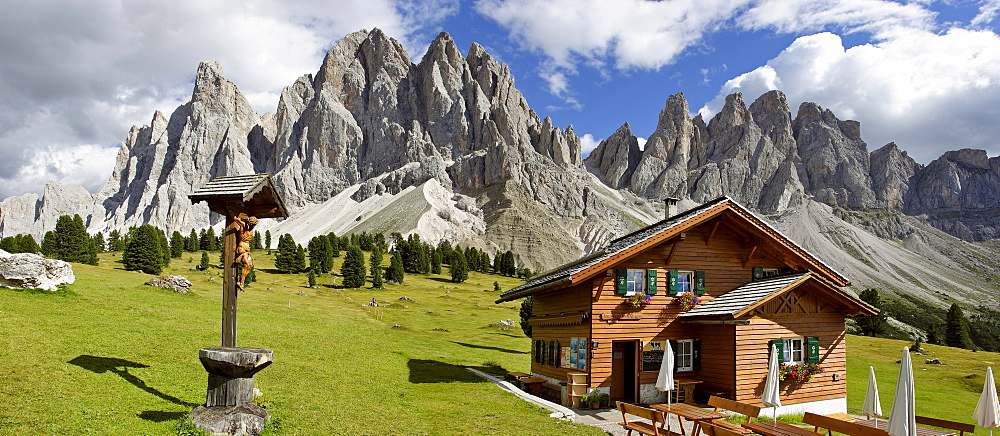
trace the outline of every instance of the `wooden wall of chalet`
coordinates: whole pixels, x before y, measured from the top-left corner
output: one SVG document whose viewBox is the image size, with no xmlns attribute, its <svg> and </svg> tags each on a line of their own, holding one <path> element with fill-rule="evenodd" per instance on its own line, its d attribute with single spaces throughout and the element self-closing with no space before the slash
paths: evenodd
<svg viewBox="0 0 1000 436">
<path fill-rule="evenodd" d="M 590 329 L 589 320 L 585 320 L 583 316 L 590 313 L 590 298 L 589 287 L 585 285 L 579 285 L 574 288 L 569 288 L 542 295 L 534 296 L 533 317 L 528 321 L 532 326 L 532 353 L 534 353 L 534 342 L 541 339 L 547 343 L 551 341 L 558 341 L 561 347 L 570 347 L 570 338 L 590 338 Z M 535 362 L 534 356 L 532 356 L 531 372 L 562 380 L 567 380 L 566 374 L 572 372 L 577 373 L 586 371 L 575 368 L 559 367 Z"/>
<path fill-rule="evenodd" d="M 734 326 L 682 323 L 676 320 L 680 310 L 673 297 L 666 292 L 668 270 L 706 271 L 705 294 L 700 296 L 702 303 L 751 281 L 753 267 L 778 268 L 785 267 L 765 244 L 754 248 L 758 241 L 730 228 L 725 222 L 716 227 L 713 220 L 686 232 L 684 240 L 675 238 L 624 260 L 612 268 L 657 269 L 658 293 L 652 297 L 652 302 L 642 309 L 630 309 L 624 297 L 614 293 L 614 269 L 593 280 L 592 340 L 599 340 L 600 348 L 591 353 L 590 386 L 610 386 L 612 363 L 611 342 L 621 340 L 656 340 L 701 338 L 702 367 L 699 371 L 681 372 L 676 376 L 704 380 L 702 387 L 733 393 L 736 388 L 734 366 L 737 348 L 734 342 Z M 655 383 L 657 372 L 641 372 L 640 383 Z"/>
<path fill-rule="evenodd" d="M 798 383 L 787 381 L 781 382 L 782 404 L 791 404 L 846 397 L 846 353 L 844 315 L 835 311 L 829 304 L 814 297 L 807 287 L 801 287 L 788 293 L 786 297 L 765 304 L 750 320 L 750 325 L 738 326 L 736 334 L 736 350 L 740 358 L 737 364 L 737 387 L 736 400 L 759 405 L 766 374 L 770 339 L 801 337 L 818 337 L 820 342 L 820 363 L 824 371 L 808 382 Z M 834 380 L 834 374 L 839 375 L 839 380 Z"/>
</svg>

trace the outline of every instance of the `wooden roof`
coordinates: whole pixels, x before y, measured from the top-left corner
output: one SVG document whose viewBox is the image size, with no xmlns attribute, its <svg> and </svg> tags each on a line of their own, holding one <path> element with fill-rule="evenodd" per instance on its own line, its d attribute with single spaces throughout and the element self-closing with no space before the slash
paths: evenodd
<svg viewBox="0 0 1000 436">
<path fill-rule="evenodd" d="M 188 196 L 192 203 L 206 201 L 213 212 L 228 216 L 232 216 L 242 212 L 258 218 L 284 218 L 289 216 L 288 212 L 278 195 L 268 174 L 253 174 L 255 175 L 226 176 L 213 179 Z"/>
<path fill-rule="evenodd" d="M 814 283 L 820 291 L 816 295 L 836 303 L 857 315 L 864 316 L 873 316 L 878 314 L 878 310 L 863 301 L 844 291 L 839 287 L 811 272 L 802 272 L 793 274 L 769 278 L 748 283 L 713 299 L 709 302 L 698 306 L 678 317 L 683 319 L 706 317 L 740 318 L 780 296 L 808 283 Z"/>
<path fill-rule="evenodd" d="M 746 236 L 766 240 L 783 251 L 783 255 L 802 264 L 806 270 L 812 271 L 839 286 L 847 286 L 850 282 L 838 272 L 792 241 L 755 214 L 728 197 L 724 196 L 677 215 L 668 218 L 610 242 L 603 248 L 578 260 L 542 274 L 517 287 L 503 293 L 496 302 L 510 301 L 531 295 L 544 290 L 556 289 L 580 283 L 606 271 L 621 262 L 649 248 L 678 236 L 683 232 L 720 217 L 725 217 L 730 228 L 742 229 Z"/>
</svg>

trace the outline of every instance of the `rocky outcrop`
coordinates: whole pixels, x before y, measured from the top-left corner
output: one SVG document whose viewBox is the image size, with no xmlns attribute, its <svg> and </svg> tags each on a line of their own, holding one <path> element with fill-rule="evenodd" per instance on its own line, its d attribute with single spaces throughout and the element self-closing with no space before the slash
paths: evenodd
<svg viewBox="0 0 1000 436">
<path fill-rule="evenodd" d="M 1000 198 L 997 194 L 1000 189 L 1000 157 L 989 158 L 984 150 L 963 149 L 946 153 L 914 174 L 909 185 L 904 211 L 911 215 L 926 215 L 932 225 L 965 240 L 982 241 L 1000 237 Z"/>
<path fill-rule="evenodd" d="M 872 186 L 876 200 L 875 207 L 895 211 L 902 211 L 904 204 L 904 200 L 909 190 L 910 181 L 920 166 L 894 143 L 890 143 L 877 150 L 872 152 L 870 157 Z"/>
<path fill-rule="evenodd" d="M 639 162 L 642 152 L 639 147 L 637 138 L 631 131 L 630 124 L 626 123 L 620 127 L 609 137 L 601 142 L 589 155 L 585 161 L 587 165 L 605 184 L 614 189 L 626 188 Z"/>
<path fill-rule="evenodd" d="M 56 291 L 60 285 L 71 284 L 76 280 L 72 267 L 69 263 L 60 260 L 43 258 L 40 254 L 26 253 L 11 254 L 0 249 L 0 287 L 15 289 L 40 289 L 48 291 Z"/>
<path fill-rule="evenodd" d="M 867 146 L 860 136 L 860 124 L 855 121 L 840 121 L 830 110 L 826 110 L 814 103 L 802 103 L 793 123 L 793 127 L 799 155 L 802 162 L 801 180 L 807 192 L 815 196 L 822 202 L 835 206 L 854 208 L 864 208 L 874 206 L 875 200 L 870 174 L 870 163 Z"/>
</svg>

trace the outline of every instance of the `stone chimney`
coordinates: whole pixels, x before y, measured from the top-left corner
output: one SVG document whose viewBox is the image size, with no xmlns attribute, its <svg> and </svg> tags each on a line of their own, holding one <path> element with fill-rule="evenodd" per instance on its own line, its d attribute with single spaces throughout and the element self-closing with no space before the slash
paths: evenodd
<svg viewBox="0 0 1000 436">
<path fill-rule="evenodd" d="M 663 200 L 665 204 L 664 215 L 664 219 L 668 219 L 677 214 L 678 212 L 678 206 L 679 198 L 668 197 Z"/>
</svg>

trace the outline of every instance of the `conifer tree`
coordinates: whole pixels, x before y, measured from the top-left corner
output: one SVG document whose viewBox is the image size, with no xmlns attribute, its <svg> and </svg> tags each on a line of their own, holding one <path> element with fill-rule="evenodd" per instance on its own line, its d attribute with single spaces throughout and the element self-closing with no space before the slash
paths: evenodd
<svg viewBox="0 0 1000 436">
<path fill-rule="evenodd" d="M 351 244 L 348 248 L 341 271 L 343 278 L 343 282 L 344 286 L 354 288 L 362 287 L 365 282 L 366 271 L 363 254 L 359 246 Z"/>
<path fill-rule="evenodd" d="M 520 326 L 522 330 L 527 337 L 532 337 L 532 328 L 528 321 L 533 315 L 533 297 L 528 295 L 522 302 L 519 313 L 520 317 Z"/>
<path fill-rule="evenodd" d="M 431 274 L 441 274 L 442 256 L 440 250 L 434 249 L 431 258 Z"/>
<path fill-rule="evenodd" d="M 186 251 L 190 252 L 194 252 L 198 251 L 200 245 L 198 235 L 195 229 L 191 229 L 191 231 L 185 242 L 185 247 Z"/>
<path fill-rule="evenodd" d="M 321 235 L 317 238 L 319 238 L 323 248 L 324 254 L 322 261 L 322 272 L 326 273 L 330 272 L 333 268 L 334 261 L 333 260 L 333 248 L 328 237 Z"/>
<path fill-rule="evenodd" d="M 160 238 L 163 232 L 148 224 L 144 224 L 136 229 L 133 236 L 129 239 L 128 244 L 124 250 L 122 259 L 125 269 L 131 271 L 139 270 L 149 274 L 158 274 L 162 271 L 164 258 Z"/>
<path fill-rule="evenodd" d="M 316 285 L 316 274 L 313 269 L 309 269 L 307 277 L 308 284 L 310 288 L 314 288 Z"/>
<path fill-rule="evenodd" d="M 52 252 L 45 254 L 68 262 L 78 262 L 83 263 L 88 261 L 90 256 L 88 254 L 91 242 L 91 238 L 87 231 L 79 214 L 76 214 L 73 218 L 68 215 L 61 215 L 57 220 L 52 240 L 49 241 L 49 248 Z"/>
<path fill-rule="evenodd" d="M 203 251 L 201 257 L 199 267 L 198 269 L 204 271 L 208 269 L 210 265 L 209 258 L 207 251 Z"/>
<path fill-rule="evenodd" d="M 266 230 L 268 231 L 265 231 L 265 239 L 264 243 L 266 248 L 269 250 L 269 254 L 272 247 L 271 245 L 272 239 L 271 235 L 270 230 Z"/>
<path fill-rule="evenodd" d="M 180 258 L 184 251 L 185 245 L 185 239 L 179 231 L 174 231 L 171 236 L 170 243 L 170 253 L 171 257 L 176 258 Z"/>
<path fill-rule="evenodd" d="M 284 234 L 279 237 L 278 242 L 277 253 L 275 257 L 275 268 L 279 271 L 285 273 L 295 273 L 299 271 L 296 268 L 296 260 L 297 250 L 295 242 L 293 238 L 290 234 Z"/>
<path fill-rule="evenodd" d="M 55 231 L 48 231 L 44 234 L 41 246 L 41 251 L 43 255 L 52 258 L 56 258 L 58 254 L 58 237 Z"/>
<path fill-rule="evenodd" d="M 962 310 L 957 303 L 953 303 L 947 313 L 945 331 L 945 342 L 947 346 L 968 349 L 972 349 L 973 346 L 969 338 L 969 334 L 968 330 L 967 321 Z"/>
<path fill-rule="evenodd" d="M 308 247 L 309 269 L 317 272 L 318 273 L 323 273 L 328 272 L 323 270 L 325 257 L 326 259 L 325 244 L 322 242 L 326 240 L 326 238 L 322 236 L 316 236 L 309 240 Z"/>
<path fill-rule="evenodd" d="M 386 280 L 390 282 L 399 284 L 403 283 L 404 277 L 405 276 L 401 254 L 399 250 L 394 250 L 390 260 L 390 265 L 386 273 Z"/>
<path fill-rule="evenodd" d="M 372 287 L 375 289 L 384 289 L 383 278 L 383 269 L 381 266 L 383 255 L 379 247 L 373 245 L 373 250 L 370 256 L 370 265 L 372 280 Z"/>
<path fill-rule="evenodd" d="M 331 247 L 331 257 L 335 258 L 340 257 L 340 242 L 339 237 L 337 237 L 334 232 L 330 232 L 327 236 L 329 242 Z"/>
<path fill-rule="evenodd" d="M 251 249 L 258 250 L 262 249 L 263 247 L 261 236 L 259 232 L 254 232 L 251 242 Z"/>
<path fill-rule="evenodd" d="M 110 251 L 123 251 L 124 245 L 122 242 L 120 233 L 117 229 L 113 229 L 115 230 L 110 231 L 108 237 L 108 245 L 107 249 Z"/>
<path fill-rule="evenodd" d="M 156 229 L 157 237 L 159 245 L 162 261 L 161 265 L 165 267 L 169 264 L 171 257 L 171 251 L 169 243 L 165 233 L 162 229 Z"/>
<path fill-rule="evenodd" d="M 879 315 L 874 317 L 862 318 L 863 317 L 856 318 L 856 322 L 860 330 L 860 335 L 877 337 L 885 333 L 887 329 L 887 322 L 883 313 L 881 299 L 877 289 L 869 288 L 859 292 L 859 297 L 865 302 L 879 310 Z"/>
<path fill-rule="evenodd" d="M 92 238 L 88 238 L 87 250 L 85 258 L 83 261 L 83 263 L 96 266 L 99 262 L 97 245 L 96 240 Z"/>
<path fill-rule="evenodd" d="M 299 244 L 296 249 L 295 256 L 295 272 L 301 272 L 306 270 L 306 256 L 305 249 Z"/>
<path fill-rule="evenodd" d="M 458 283 L 466 281 L 468 277 L 468 272 L 464 254 L 461 250 L 456 249 L 453 253 L 450 266 L 450 270 L 452 281 Z"/>
<path fill-rule="evenodd" d="M 97 232 L 93 237 L 95 247 L 98 252 L 106 252 L 106 244 L 104 236 L 102 232 Z M 31 235 L 26 235 L 29 236 Z"/>
<path fill-rule="evenodd" d="M 207 229 L 203 229 L 200 238 L 200 249 L 208 251 L 214 251 L 218 249 L 218 241 L 213 228 L 209 226 Z"/>
<path fill-rule="evenodd" d="M 429 273 L 431 269 L 431 263 L 429 255 L 430 245 L 418 241 L 416 250 L 417 258 L 418 269 L 420 273 L 425 274 Z"/>
</svg>

